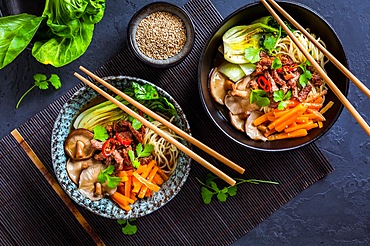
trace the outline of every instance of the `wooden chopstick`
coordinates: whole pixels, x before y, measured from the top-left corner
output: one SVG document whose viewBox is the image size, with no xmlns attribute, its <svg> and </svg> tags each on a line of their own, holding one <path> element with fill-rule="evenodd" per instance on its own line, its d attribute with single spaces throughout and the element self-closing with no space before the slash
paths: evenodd
<svg viewBox="0 0 370 246">
<path fill-rule="evenodd" d="M 362 117 L 348 100 L 337 87 L 334 83 L 328 76 L 325 72 L 315 60 L 303 46 L 293 34 L 277 14 L 270 6 L 265 0 L 260 0 L 266 8 L 281 26 L 290 37 L 297 46 L 309 61 L 315 68 L 323 79 L 324 79 L 326 83 L 342 103 L 352 115 L 370 137 L 370 127 Z"/>
<path fill-rule="evenodd" d="M 223 156 L 206 145 L 196 139 L 168 121 L 159 115 L 144 106 L 135 100 L 116 88 L 99 77 L 87 69 L 80 65 L 79 69 L 115 93 L 143 112 L 172 130 L 181 137 L 185 139 L 195 146 L 199 148 L 208 154 L 212 156 L 226 165 L 238 172 L 242 174 L 244 173 L 245 169 Z"/>
<path fill-rule="evenodd" d="M 101 95 L 116 105 L 128 114 L 133 117 L 140 121 L 141 123 L 155 132 L 166 140 L 174 145 L 183 152 L 197 162 L 203 166 L 217 176 L 232 186 L 235 185 L 236 181 L 217 168 L 207 161 L 179 142 L 175 139 L 167 134 L 144 118 L 113 97 L 85 78 L 76 72 L 75 71 L 74 75 Z"/>
<path fill-rule="evenodd" d="M 349 79 L 366 95 L 370 98 L 370 89 L 368 88 L 357 78 L 344 66 L 324 47 L 310 34 L 296 21 L 281 7 L 273 0 L 268 0 L 286 19 L 298 29 L 322 52 L 345 76 Z"/>
<path fill-rule="evenodd" d="M 86 231 L 97 245 L 101 246 L 105 245 L 104 243 L 79 211 L 71 200 L 58 184 L 58 183 L 44 165 L 22 136 L 19 131 L 15 129 L 11 133 L 13 137 L 14 137 L 24 150 L 32 161 L 55 191 L 75 217 L 81 225 Z"/>
</svg>

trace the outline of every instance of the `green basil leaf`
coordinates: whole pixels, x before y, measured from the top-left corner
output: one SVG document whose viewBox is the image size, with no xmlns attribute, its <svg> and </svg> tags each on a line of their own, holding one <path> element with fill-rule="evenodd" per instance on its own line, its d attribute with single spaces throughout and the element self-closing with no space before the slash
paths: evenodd
<svg viewBox="0 0 370 246">
<path fill-rule="evenodd" d="M 23 14 L 8 16 L 0 18 L 0 69 L 1 69 L 13 61 L 28 45 L 31 41 L 39 27 L 44 17 L 39 17 L 23 13 Z"/>
</svg>

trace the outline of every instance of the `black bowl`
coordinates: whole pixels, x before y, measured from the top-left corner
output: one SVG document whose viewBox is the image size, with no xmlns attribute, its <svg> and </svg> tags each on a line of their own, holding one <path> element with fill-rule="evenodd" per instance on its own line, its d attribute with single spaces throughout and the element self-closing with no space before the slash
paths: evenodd
<svg viewBox="0 0 370 246">
<path fill-rule="evenodd" d="M 203 105 L 209 116 L 217 127 L 226 135 L 239 144 L 252 149 L 264 151 L 280 151 L 289 150 L 301 147 L 314 141 L 321 137 L 324 133 L 328 131 L 338 118 L 343 108 L 341 103 L 330 89 L 326 97 L 326 102 L 333 101 L 335 105 L 325 113 L 326 120 L 321 129 L 317 128 L 311 129 L 306 137 L 266 142 L 252 140 L 245 134 L 235 129 L 228 120 L 228 111 L 226 107 L 218 104 L 213 99 L 210 93 L 208 80 L 217 52 L 218 47 L 222 44 L 222 36 L 228 29 L 236 25 L 249 24 L 260 17 L 270 15 L 262 3 L 252 3 L 240 8 L 228 16 L 216 29 L 208 40 L 203 50 L 198 67 L 198 76 L 200 95 Z M 278 4 L 283 8 L 296 20 L 304 27 L 308 28 L 325 42 L 327 48 L 344 66 L 348 67 L 347 60 L 341 42 L 332 27 L 318 14 L 313 10 L 302 4 L 286 1 L 282 1 Z M 349 81 L 336 67 L 329 62 L 325 67 L 329 77 L 330 77 L 345 96 L 348 93 Z"/>
<path fill-rule="evenodd" d="M 162 2 L 160 1 L 151 3 L 143 7 L 133 15 L 129 22 L 128 27 L 128 45 L 130 49 L 139 60 L 144 63 L 153 67 L 160 68 L 168 68 L 176 65 L 185 59 L 193 47 L 195 35 L 194 27 L 192 21 L 190 17 L 184 10 L 177 6 L 173 4 L 166 2 Z M 183 47 L 179 53 L 173 56 L 163 60 L 157 59 L 152 58 L 147 56 L 141 52 L 138 45 L 136 41 L 136 33 L 139 23 L 149 15 L 157 11 L 161 11 L 168 12 L 180 18 L 184 24 L 186 29 L 186 41 Z"/>
</svg>

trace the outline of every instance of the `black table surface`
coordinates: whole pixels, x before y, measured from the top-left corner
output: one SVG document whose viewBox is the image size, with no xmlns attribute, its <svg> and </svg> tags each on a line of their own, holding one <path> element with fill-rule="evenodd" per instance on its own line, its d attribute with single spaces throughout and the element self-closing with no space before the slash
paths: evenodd
<svg viewBox="0 0 370 246">
<path fill-rule="evenodd" d="M 324 244 L 329 245 L 370 245 L 370 139 L 362 129 L 351 116 L 345 108 L 336 124 L 316 143 L 335 169 L 332 173 L 308 188 L 290 201 L 232 245 L 297 245 L 301 243 L 312 245 Z M 128 22 L 134 12 L 151 1 L 143 0 L 132 1 L 110 0 L 107 4 L 105 15 L 102 21 L 96 25 L 93 41 L 85 54 L 77 60 L 61 68 L 56 68 L 38 63 L 32 56 L 29 49 L 24 52 L 9 65 L 0 71 L 1 84 L 0 89 L 0 115 L 1 123 L 0 134 L 1 138 L 36 114 L 80 82 L 72 73 L 78 69 L 78 65 L 82 64 L 91 70 L 96 70 L 102 65 L 126 47 L 126 31 Z M 337 33 L 343 44 L 351 71 L 368 87 L 370 87 L 368 67 L 370 60 L 370 1 L 358 0 L 349 1 L 343 0 L 328 0 L 324 1 L 310 0 L 295 0 L 315 10 L 329 22 Z M 51 74 L 56 72 L 61 78 L 63 85 L 59 90 L 50 89 L 46 91 L 34 89 L 26 96 L 18 109 L 14 107 L 21 96 L 33 83 L 32 76 L 37 73 Z M 370 123 L 370 101 L 351 83 L 348 98 L 366 121 Z M 240 7 L 254 1 L 246 0 L 211 0 L 224 18 Z M 188 1 L 184 0 L 173 1 L 167 0 L 180 6 L 184 5 Z"/>
</svg>

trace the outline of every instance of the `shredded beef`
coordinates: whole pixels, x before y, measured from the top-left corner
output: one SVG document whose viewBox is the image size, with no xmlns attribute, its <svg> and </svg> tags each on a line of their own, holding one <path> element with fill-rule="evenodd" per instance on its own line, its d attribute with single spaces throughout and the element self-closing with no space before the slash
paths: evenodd
<svg viewBox="0 0 370 246">
<path fill-rule="evenodd" d="M 321 86 L 323 84 L 323 80 L 319 74 L 317 73 L 313 73 L 312 76 L 312 80 L 311 78 L 312 83 L 316 86 Z"/>
<path fill-rule="evenodd" d="M 307 96 L 311 90 L 312 88 L 312 86 L 310 85 L 306 85 L 306 86 L 302 88 L 298 95 L 298 98 L 297 99 L 301 102 L 303 102 L 307 97 Z"/>
<path fill-rule="evenodd" d="M 93 139 L 90 141 L 93 148 L 99 150 L 101 150 L 103 145 L 103 142 L 99 141 L 95 139 Z"/>
<path fill-rule="evenodd" d="M 279 89 L 276 84 L 274 80 L 269 72 L 270 71 L 264 71 L 264 76 L 267 78 L 271 85 L 271 90 L 270 92 L 278 91 Z"/>
</svg>

